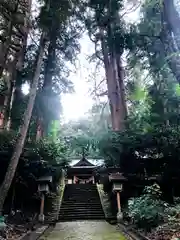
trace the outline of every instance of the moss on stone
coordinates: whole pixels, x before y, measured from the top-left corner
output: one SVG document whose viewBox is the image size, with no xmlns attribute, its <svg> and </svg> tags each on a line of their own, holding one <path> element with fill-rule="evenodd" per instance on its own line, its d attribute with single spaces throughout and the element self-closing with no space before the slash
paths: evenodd
<svg viewBox="0 0 180 240">
<path fill-rule="evenodd" d="M 104 240 L 126 240 L 126 237 L 121 233 L 113 226 L 104 221 L 81 221 L 79 222 L 66 222 L 58 223 L 52 232 L 47 236 L 43 236 L 39 239 L 42 240 L 60 240 L 58 239 L 65 240 L 70 240 L 68 239 L 75 240 Z"/>
</svg>

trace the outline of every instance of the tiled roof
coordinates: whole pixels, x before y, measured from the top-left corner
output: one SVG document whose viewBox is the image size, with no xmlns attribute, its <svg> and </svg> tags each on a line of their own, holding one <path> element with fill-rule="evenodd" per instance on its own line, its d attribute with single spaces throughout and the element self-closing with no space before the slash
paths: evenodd
<svg viewBox="0 0 180 240">
<path fill-rule="evenodd" d="M 95 167 L 95 165 L 94 165 L 87 160 L 86 158 L 82 158 L 79 162 L 72 166 L 73 167 Z"/>
</svg>

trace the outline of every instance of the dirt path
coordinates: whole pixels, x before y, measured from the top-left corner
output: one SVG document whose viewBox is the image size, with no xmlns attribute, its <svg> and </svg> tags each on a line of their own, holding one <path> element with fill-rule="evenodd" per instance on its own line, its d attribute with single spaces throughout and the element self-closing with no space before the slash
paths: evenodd
<svg viewBox="0 0 180 240">
<path fill-rule="evenodd" d="M 39 239 L 41 240 L 126 240 L 126 239 L 121 233 L 116 230 L 114 226 L 108 224 L 107 222 L 103 221 L 81 221 L 77 222 L 64 222 L 58 223 L 54 229 L 48 236 L 44 236 Z"/>
</svg>

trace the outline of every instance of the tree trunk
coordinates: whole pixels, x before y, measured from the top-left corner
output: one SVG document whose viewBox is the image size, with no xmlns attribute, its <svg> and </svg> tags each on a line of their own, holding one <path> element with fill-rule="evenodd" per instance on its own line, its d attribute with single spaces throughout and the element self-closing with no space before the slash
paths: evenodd
<svg viewBox="0 0 180 240">
<path fill-rule="evenodd" d="M 14 99 L 14 87 L 11 87 L 11 85 L 15 85 L 14 83 L 16 78 L 17 72 L 18 71 L 22 71 L 24 59 L 25 51 L 27 43 L 27 39 L 30 26 L 30 22 L 29 19 L 31 7 L 32 3 L 31 0 L 27 0 L 26 2 L 22 2 L 16 1 L 14 4 L 14 6 L 10 12 L 11 18 L 8 23 L 8 29 L 6 33 L 5 31 L 4 38 L 6 39 L 4 43 L 3 41 L 0 46 L 1 55 L 0 58 L 0 77 L 1 77 L 6 66 L 7 64 L 7 69 L 6 69 L 9 74 L 9 76 L 7 80 L 8 87 L 8 92 L 5 98 L 3 110 L 2 109 L 1 116 L 2 116 L 0 129 L 4 129 L 5 125 L 8 130 L 10 129 L 11 121 L 11 112 Z M 23 26 L 23 35 L 21 32 L 20 36 L 21 34 L 19 41 L 20 48 L 19 50 L 15 52 L 15 54 L 11 53 L 14 58 L 12 62 L 8 63 L 6 61 L 9 53 L 9 49 L 13 44 L 11 40 L 12 40 L 12 35 L 16 35 L 18 32 L 18 30 L 13 30 L 13 27 L 15 27 L 15 22 L 12 20 L 16 14 L 18 10 L 20 7 L 23 12 L 22 16 L 25 18 L 23 20 L 22 18 Z M 10 114 L 7 114 L 7 110 L 9 110 L 8 113 Z"/>
<path fill-rule="evenodd" d="M 175 7 L 174 2 L 173 0 L 164 0 L 163 3 L 163 9 L 165 17 L 165 20 L 168 27 L 171 32 L 173 32 L 175 40 L 177 44 L 178 49 L 180 50 L 180 18 L 178 13 Z"/>
<path fill-rule="evenodd" d="M 116 54 L 116 61 L 118 74 L 119 84 L 121 96 L 122 106 L 122 117 L 125 121 L 127 119 L 128 111 L 127 112 L 126 96 L 124 83 L 125 73 L 124 69 L 122 65 L 122 60 L 120 55 L 118 54 Z M 125 124 L 124 125 L 125 127 Z"/>
<path fill-rule="evenodd" d="M 109 58 L 109 53 L 106 44 L 104 40 L 103 30 L 100 30 L 101 34 L 101 44 L 102 50 L 105 69 L 106 78 L 107 82 L 108 94 L 110 109 L 111 113 L 112 127 L 114 131 L 124 130 L 125 126 L 125 120 L 127 115 L 127 111 L 125 99 L 125 95 L 123 78 L 122 73 L 122 66 L 121 62 L 119 58 L 117 60 L 116 56 L 113 52 Z"/>
<path fill-rule="evenodd" d="M 42 88 L 42 92 L 41 96 L 45 99 L 44 100 L 45 105 L 47 100 L 48 102 L 47 96 L 52 93 L 53 85 L 53 79 L 54 71 L 56 64 L 56 57 L 57 39 L 58 31 L 59 27 L 59 23 L 54 22 L 53 24 L 52 22 L 52 28 L 50 32 L 50 36 L 48 50 L 47 62 L 46 62 L 44 74 L 44 80 Z M 48 119 L 46 115 L 43 110 L 40 114 L 39 112 L 41 120 L 43 121 L 41 125 L 43 135 L 41 136 L 47 136 L 50 123 L 50 119 Z"/>
<path fill-rule="evenodd" d="M 12 30 L 13 26 L 11 21 L 8 25 L 6 35 L 6 40 L 5 42 L 0 44 L 0 53 L 1 51 L 0 58 L 0 78 L 2 77 L 3 71 L 5 66 L 8 53 L 10 44 L 11 42 Z"/>
<path fill-rule="evenodd" d="M 50 41 L 49 45 L 48 50 L 47 62 L 45 68 L 44 81 L 43 86 L 43 90 L 49 90 L 49 88 L 52 89 L 52 81 L 53 71 L 55 64 L 55 55 L 56 43 L 57 35 L 56 31 L 52 32 L 50 37 Z M 54 33 L 55 35 L 55 36 L 53 35 Z"/>
<path fill-rule="evenodd" d="M 1 113 L 1 118 L 0 131 L 4 130 L 6 122 L 7 122 L 7 112 L 10 100 L 11 92 L 11 88 L 10 84 L 11 85 L 9 81 L 9 79 L 7 79 L 7 86 L 8 84 L 7 89 L 7 91 L 5 97 L 4 95 L 4 100 L 3 107 Z"/>
<path fill-rule="evenodd" d="M 15 56 L 14 60 L 11 63 L 10 61 L 7 68 L 8 76 L 6 78 L 6 83 L 8 87 L 7 93 L 5 97 L 4 106 L 2 111 L 2 115 L 4 115 L 4 118 L 3 123 L 1 127 L 3 130 L 5 127 L 6 126 L 7 127 L 11 114 L 10 114 L 12 109 L 12 105 L 14 97 L 14 88 L 16 76 L 16 66 L 18 58 L 18 53 L 16 53 Z M 7 130 L 9 130 L 8 127 Z"/>
<path fill-rule="evenodd" d="M 29 97 L 27 108 L 24 114 L 24 118 L 23 123 L 20 128 L 19 135 L 18 139 L 17 139 L 13 154 L 8 167 L 5 177 L 0 189 L 0 214 L 2 214 L 3 208 L 4 203 L 6 198 L 13 179 L 16 171 L 20 156 L 22 152 L 24 145 L 29 125 L 35 100 L 39 79 L 41 67 L 42 64 L 45 45 L 45 33 L 42 33 L 39 49 L 37 54 L 36 67 L 30 92 Z"/>
<path fill-rule="evenodd" d="M 8 118 L 7 119 L 6 130 L 9 131 L 11 127 L 11 114 L 13 106 L 13 103 L 15 95 L 16 88 L 14 83 L 12 81 L 11 85 L 12 84 L 11 88 L 12 88 L 10 99 L 9 105 Z"/>
<path fill-rule="evenodd" d="M 37 128 L 36 137 L 36 141 L 39 141 L 43 136 L 43 129 L 42 122 L 43 124 L 42 119 L 38 118 L 37 121 Z"/>
<path fill-rule="evenodd" d="M 166 13 L 164 6 L 161 12 L 161 23 L 162 27 L 160 37 L 161 37 L 161 41 L 163 45 L 167 63 L 168 63 L 169 67 L 174 75 L 178 83 L 180 84 L 180 63 L 179 50 L 175 47 L 172 35 L 172 32 L 169 26 Z"/>
</svg>

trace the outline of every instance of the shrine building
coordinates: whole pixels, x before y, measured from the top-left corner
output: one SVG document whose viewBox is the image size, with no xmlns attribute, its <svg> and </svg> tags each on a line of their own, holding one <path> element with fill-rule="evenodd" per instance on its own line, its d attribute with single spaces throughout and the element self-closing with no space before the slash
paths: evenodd
<svg viewBox="0 0 180 240">
<path fill-rule="evenodd" d="M 80 161 L 68 168 L 67 173 L 67 183 L 70 184 L 81 184 L 86 183 L 95 184 L 95 170 L 97 166 L 88 161 L 84 156 Z"/>
</svg>

